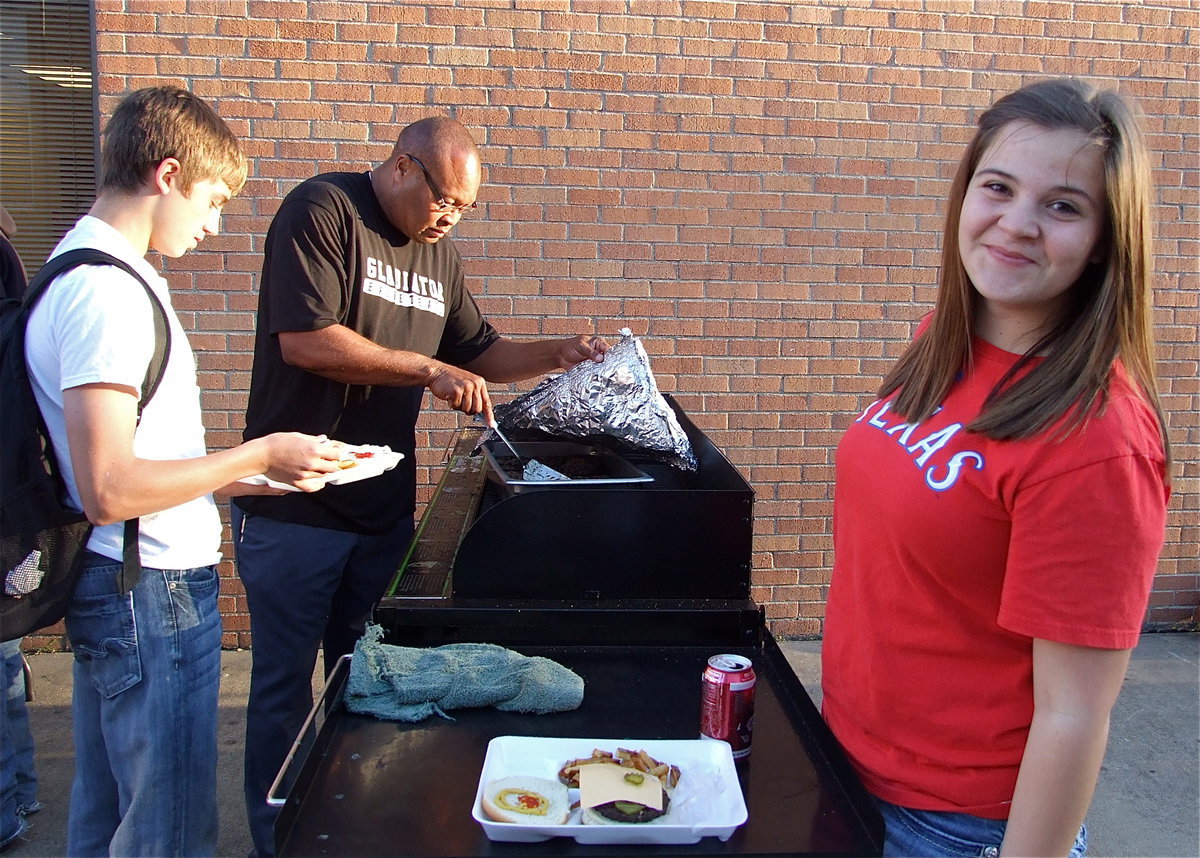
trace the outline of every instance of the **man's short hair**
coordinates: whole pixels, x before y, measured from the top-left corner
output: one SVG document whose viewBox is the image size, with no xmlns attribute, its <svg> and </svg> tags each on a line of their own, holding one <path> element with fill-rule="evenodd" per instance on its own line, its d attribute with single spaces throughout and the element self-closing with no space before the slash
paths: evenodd
<svg viewBox="0 0 1200 858">
<path fill-rule="evenodd" d="M 409 152 L 414 153 L 419 157 L 435 159 L 448 153 L 465 152 L 478 156 L 478 148 L 469 130 L 458 121 L 446 116 L 431 116 L 413 122 L 402 129 L 392 156 Z"/>
<path fill-rule="evenodd" d="M 208 104 L 188 91 L 172 86 L 159 86 L 140 89 L 126 96 L 114 111 L 103 132 L 100 191 L 137 192 L 164 159 L 173 158 L 179 160 L 181 188 L 187 194 L 197 181 L 223 180 L 234 194 L 245 184 L 248 167 L 236 136 Z"/>
</svg>

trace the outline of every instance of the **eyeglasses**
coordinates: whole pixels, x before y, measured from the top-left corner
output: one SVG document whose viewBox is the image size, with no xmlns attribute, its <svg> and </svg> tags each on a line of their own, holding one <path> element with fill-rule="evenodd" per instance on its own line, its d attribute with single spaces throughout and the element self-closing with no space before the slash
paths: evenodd
<svg viewBox="0 0 1200 858">
<path fill-rule="evenodd" d="M 469 211 L 478 208 L 475 202 L 466 205 L 456 206 L 446 201 L 445 196 L 437 187 L 425 165 L 417 157 L 405 152 L 406 157 L 417 165 L 423 174 L 426 183 L 434 198 L 434 209 L 439 212 L 446 213 L 455 213 L 462 215 Z"/>
</svg>

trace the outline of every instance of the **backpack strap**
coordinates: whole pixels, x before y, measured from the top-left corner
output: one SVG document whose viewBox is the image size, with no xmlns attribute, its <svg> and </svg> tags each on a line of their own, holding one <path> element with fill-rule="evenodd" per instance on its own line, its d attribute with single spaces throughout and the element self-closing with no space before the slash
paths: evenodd
<svg viewBox="0 0 1200 858">
<path fill-rule="evenodd" d="M 155 348 L 142 387 L 142 396 L 138 405 L 137 413 L 139 421 L 143 409 L 153 397 L 164 377 L 171 344 L 171 333 L 166 310 L 153 290 L 143 277 L 128 263 L 106 252 L 92 248 L 78 248 L 63 253 L 48 260 L 30 281 L 22 300 L 22 318 L 18 324 L 22 332 L 28 315 L 50 285 L 58 276 L 80 265 L 110 265 L 121 269 L 134 278 L 144 288 L 154 310 Z"/>
<path fill-rule="evenodd" d="M 154 396 L 164 377 L 171 346 L 171 333 L 167 313 L 158 297 L 143 277 L 128 263 L 106 252 L 92 248 L 80 248 L 65 252 L 47 261 L 28 284 L 22 303 L 21 318 L 17 324 L 23 340 L 24 329 L 29 313 L 53 281 L 63 273 L 81 265 L 112 265 L 126 272 L 142 285 L 151 302 L 154 311 L 155 348 L 142 387 L 142 394 L 137 407 L 137 418 L 139 422 L 144 408 Z M 118 577 L 118 585 L 122 594 L 129 592 L 137 584 L 141 574 L 139 542 L 139 518 L 126 520 L 124 527 L 122 570 Z"/>
</svg>

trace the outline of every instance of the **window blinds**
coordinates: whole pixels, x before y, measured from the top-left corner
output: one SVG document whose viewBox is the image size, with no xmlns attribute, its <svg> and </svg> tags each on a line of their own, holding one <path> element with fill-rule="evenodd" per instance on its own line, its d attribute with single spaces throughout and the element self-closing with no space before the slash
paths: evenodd
<svg viewBox="0 0 1200 858">
<path fill-rule="evenodd" d="M 87 211 L 95 195 L 97 150 L 94 90 L 95 71 L 92 18 L 89 0 L 1 0 L 0 5 L 0 199 L 18 227 L 13 241 L 31 277 L 64 233 Z"/>
</svg>

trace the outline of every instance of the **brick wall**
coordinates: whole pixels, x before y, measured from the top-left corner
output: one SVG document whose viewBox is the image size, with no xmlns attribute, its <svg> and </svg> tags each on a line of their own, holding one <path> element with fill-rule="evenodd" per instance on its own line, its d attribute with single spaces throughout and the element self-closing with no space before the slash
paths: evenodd
<svg viewBox="0 0 1200 858">
<path fill-rule="evenodd" d="M 819 635 L 831 561 L 832 452 L 839 433 L 864 405 L 932 301 L 945 193 L 975 116 L 1001 94 L 1042 75 L 1072 75 L 1119 87 L 1142 106 L 1155 155 L 1158 315 L 1164 393 L 1177 459 L 1167 541 L 1147 623 L 1154 628 L 1195 622 L 1200 593 L 1200 456 L 1198 219 L 1199 160 L 1197 6 L 1190 0 L 1138 2 L 694 2 L 474 0 L 452 3 L 96 0 L 100 108 L 105 117 L 126 90 L 158 82 L 182 83 L 212 101 L 245 141 L 252 161 L 250 182 L 228 208 L 222 236 L 168 266 L 185 326 L 194 331 L 212 446 L 236 443 L 249 381 L 257 274 L 265 231 L 281 197 L 300 180 L 327 169 L 365 169 L 386 157 L 400 127 L 427 114 L 447 112 L 472 128 L 484 150 L 486 173 L 480 211 L 464 219 L 455 233 L 467 260 L 469 285 L 496 326 L 513 337 L 548 337 L 629 327 L 643 339 L 658 379 L 755 486 L 754 594 L 779 635 Z M 418 428 L 421 499 L 429 498 L 444 449 L 462 417 L 430 404 Z M 223 565 L 227 646 L 250 643 L 240 585 L 228 561 Z M 503 401 L 527 385 L 496 389 Z"/>
</svg>

